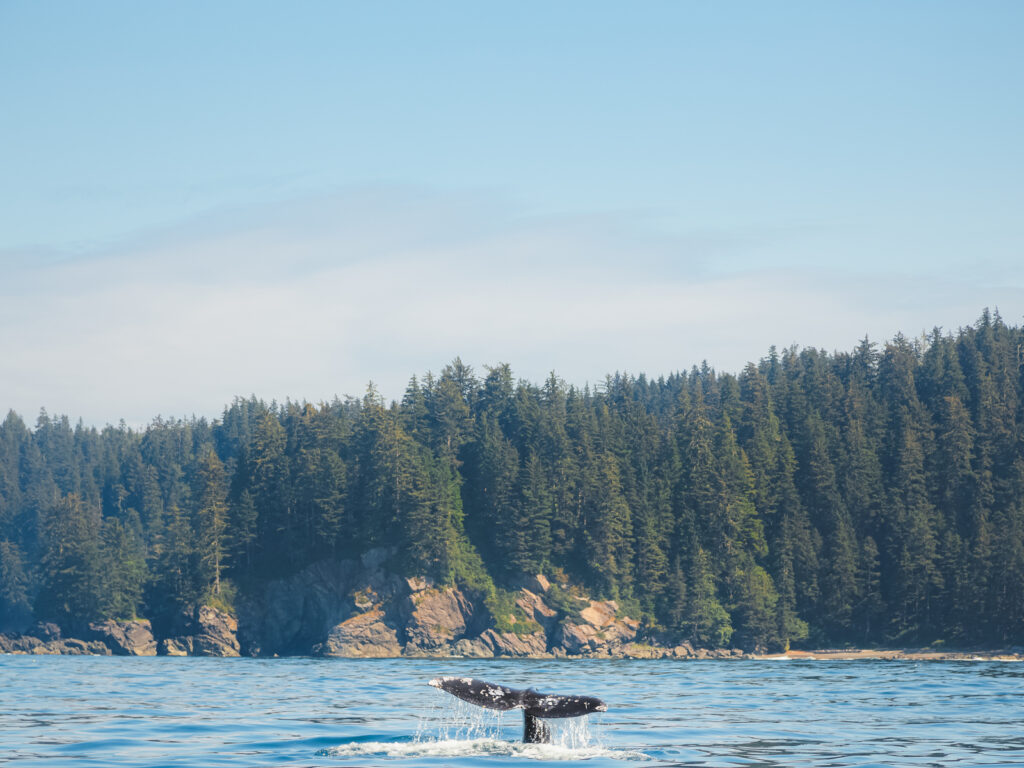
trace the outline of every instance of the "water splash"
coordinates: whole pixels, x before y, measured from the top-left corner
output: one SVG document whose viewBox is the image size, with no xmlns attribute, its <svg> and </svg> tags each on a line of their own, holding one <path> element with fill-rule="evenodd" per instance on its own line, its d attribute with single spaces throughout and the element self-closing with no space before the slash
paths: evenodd
<svg viewBox="0 0 1024 768">
<path fill-rule="evenodd" d="M 549 761 L 563 761 L 602 758 L 630 761 L 642 761 L 651 759 L 646 754 L 632 750 L 618 750 L 596 745 L 581 747 L 568 747 L 558 743 L 544 744 L 527 744 L 490 738 L 480 738 L 467 740 L 444 739 L 403 742 L 366 742 L 345 744 L 321 750 L 317 755 L 333 757 L 380 757 L 403 758 L 434 757 L 454 758 L 469 757 L 504 756 Z"/>
<path fill-rule="evenodd" d="M 521 743 L 522 713 L 516 709 L 509 713 L 481 708 L 461 701 L 449 699 L 442 705 L 435 702 L 430 713 L 421 718 L 414 737 L 407 741 L 354 741 L 321 750 L 317 755 L 341 758 L 366 757 L 413 758 L 424 757 L 442 757 L 447 758 L 501 756 L 549 761 L 583 760 L 597 758 L 633 761 L 649 760 L 649 756 L 639 751 L 607 748 L 596 736 L 599 726 L 592 728 L 591 717 L 545 720 L 551 734 L 551 743 Z"/>
</svg>

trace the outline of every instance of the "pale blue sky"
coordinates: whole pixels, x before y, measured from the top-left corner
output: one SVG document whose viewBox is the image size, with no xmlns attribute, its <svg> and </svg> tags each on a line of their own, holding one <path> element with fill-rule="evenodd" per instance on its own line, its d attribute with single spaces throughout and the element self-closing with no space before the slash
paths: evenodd
<svg viewBox="0 0 1024 768">
<path fill-rule="evenodd" d="M 390 397 L 399 394 L 406 378 L 460 354 L 476 366 L 507 360 L 522 375 L 537 379 L 552 367 L 577 384 L 618 369 L 662 374 L 705 359 L 728 371 L 762 355 L 770 343 L 849 348 L 860 338 L 970 323 L 984 306 L 999 306 L 1007 320 L 1020 322 L 1024 254 L 1024 3 L 1018 2 L 266 3 L 0 2 L 0 268 L 0 403 L 33 418 L 40 405 L 94 422 L 216 410 L 235 393 L 317 399 L 359 391 L 372 377 Z"/>
</svg>

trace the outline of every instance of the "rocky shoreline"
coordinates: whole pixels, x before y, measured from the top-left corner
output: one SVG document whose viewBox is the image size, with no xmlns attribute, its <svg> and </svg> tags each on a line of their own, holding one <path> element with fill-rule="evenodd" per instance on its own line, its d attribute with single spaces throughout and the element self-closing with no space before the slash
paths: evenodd
<svg viewBox="0 0 1024 768">
<path fill-rule="evenodd" d="M 235 616 L 207 604 L 191 607 L 157 626 L 145 619 L 96 622 L 68 637 L 55 623 L 40 623 L 18 634 L 0 634 L 0 653 L 237 657 L 312 656 L 346 658 L 477 658 L 772 659 L 977 659 L 1024 660 L 1023 648 L 975 650 L 904 649 L 900 650 L 834 649 L 767 654 L 737 648 L 705 649 L 643 632 L 640 622 L 624 613 L 616 602 L 591 599 L 580 591 L 553 587 L 543 574 L 525 578 L 519 589 L 506 597 L 507 615 L 493 616 L 484 599 L 451 585 L 437 585 L 423 578 L 403 578 L 386 570 L 387 552 L 372 550 L 358 560 L 324 561 L 310 566 L 294 576 L 267 584 L 261 593 L 239 603 Z"/>
</svg>

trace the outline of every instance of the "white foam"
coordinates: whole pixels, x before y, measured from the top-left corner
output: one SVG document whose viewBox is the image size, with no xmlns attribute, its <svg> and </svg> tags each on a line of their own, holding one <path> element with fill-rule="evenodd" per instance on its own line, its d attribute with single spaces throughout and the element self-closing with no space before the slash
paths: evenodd
<svg viewBox="0 0 1024 768">
<path fill-rule="evenodd" d="M 478 707 L 445 695 L 434 700 L 434 710 L 421 719 L 414 738 L 408 741 L 365 741 L 348 743 L 325 749 L 318 753 L 325 756 L 347 758 L 383 757 L 400 758 L 440 757 L 447 758 L 503 756 L 550 761 L 584 760 L 598 758 L 632 761 L 650 760 L 649 756 L 636 750 L 612 749 L 601 745 L 600 733 L 592 734 L 590 717 L 544 720 L 551 737 L 551 743 L 526 743 L 516 740 L 508 740 L 509 732 L 522 733 L 522 714 L 514 710 L 510 723 L 505 722 L 506 712 Z M 600 730 L 598 719 L 594 724 Z"/>
<path fill-rule="evenodd" d="M 595 745 L 576 747 L 559 744 L 528 744 L 489 738 L 478 738 L 466 740 L 445 739 L 402 742 L 366 742 L 346 744 L 322 750 L 321 754 L 333 757 L 356 757 L 379 756 L 402 758 L 433 757 L 453 758 L 462 757 L 507 756 L 548 761 L 581 760 L 603 758 L 631 761 L 651 759 L 640 751 L 611 749 Z"/>
</svg>

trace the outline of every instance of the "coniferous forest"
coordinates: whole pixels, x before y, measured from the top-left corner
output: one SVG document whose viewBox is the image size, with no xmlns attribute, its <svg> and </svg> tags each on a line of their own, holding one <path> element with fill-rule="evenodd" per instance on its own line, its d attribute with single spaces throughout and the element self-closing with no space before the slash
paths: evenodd
<svg viewBox="0 0 1024 768">
<path fill-rule="evenodd" d="M 498 598 L 525 573 L 556 574 L 641 616 L 647 631 L 709 647 L 904 643 L 999 644 L 1024 642 L 1024 330 L 986 311 L 972 327 L 877 345 L 865 340 L 849 352 L 776 348 L 737 374 L 719 373 L 707 365 L 660 378 L 616 374 L 594 387 L 570 387 L 554 374 L 541 383 L 517 381 L 506 364 L 475 372 L 456 359 L 438 374 L 411 379 L 400 402 L 387 403 L 372 389 L 362 398 L 318 404 L 235 399 L 219 419 L 157 420 L 141 431 L 120 427 L 92 428 L 41 412 L 32 427 L 11 411 L 0 426 L 0 630 L 44 618 L 71 628 L 99 618 L 158 617 L 205 599 L 229 605 L 265 581 L 286 576 L 320 559 L 352 557 L 377 546 L 392 552 L 391 568 L 408 575 L 426 575 Z"/>
</svg>

